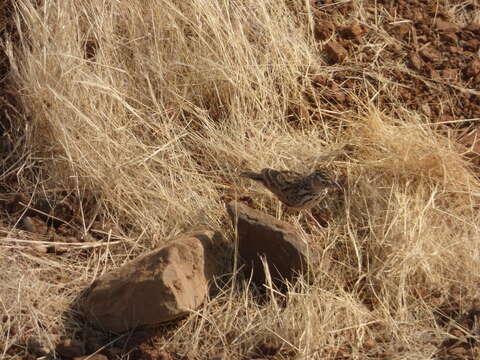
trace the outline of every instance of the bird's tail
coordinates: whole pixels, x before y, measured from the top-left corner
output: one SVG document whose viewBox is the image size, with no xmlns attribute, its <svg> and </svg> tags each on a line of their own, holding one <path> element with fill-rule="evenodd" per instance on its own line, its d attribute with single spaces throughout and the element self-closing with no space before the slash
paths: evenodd
<svg viewBox="0 0 480 360">
<path fill-rule="evenodd" d="M 263 184 L 265 183 L 265 180 L 262 174 L 251 172 L 243 172 L 239 175 L 242 177 L 248 178 L 259 182 Z"/>
</svg>

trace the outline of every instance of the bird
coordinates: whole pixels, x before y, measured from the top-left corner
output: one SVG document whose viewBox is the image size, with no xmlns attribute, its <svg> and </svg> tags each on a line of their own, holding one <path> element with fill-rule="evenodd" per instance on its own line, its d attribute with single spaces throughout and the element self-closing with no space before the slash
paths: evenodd
<svg viewBox="0 0 480 360">
<path fill-rule="evenodd" d="M 264 186 L 275 195 L 283 203 L 289 207 L 297 209 L 310 209 L 316 205 L 326 196 L 330 189 L 335 188 L 341 188 L 341 186 L 328 175 L 327 171 L 318 168 L 308 175 L 303 175 L 294 171 L 288 171 L 276 170 L 268 168 L 263 168 L 260 173 L 250 172 L 242 172 L 240 176 L 256 181 Z"/>
</svg>

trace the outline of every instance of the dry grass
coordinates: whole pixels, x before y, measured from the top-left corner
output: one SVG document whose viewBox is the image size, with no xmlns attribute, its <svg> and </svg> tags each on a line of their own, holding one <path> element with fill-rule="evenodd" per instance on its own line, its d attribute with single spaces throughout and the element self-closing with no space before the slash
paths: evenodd
<svg viewBox="0 0 480 360">
<path fill-rule="evenodd" d="M 122 244 L 48 259 L 19 250 L 14 243 L 6 241 L 1 244 L 0 311 L 8 315 L 0 325 L 0 344 L 24 344 L 30 337 L 52 345 L 60 335 L 77 336 L 83 327 L 64 314 L 73 298 L 98 275 L 127 261 L 133 255 L 164 244 L 173 236 L 187 230 L 205 227 L 220 229 L 233 241 L 221 196 L 251 195 L 262 209 L 301 227 L 294 216 L 282 213 L 275 200 L 262 190 L 238 178 L 239 171 L 269 167 L 307 171 L 327 158 L 332 171 L 348 180 L 343 204 L 332 207 L 334 216 L 326 236 L 315 234 L 307 241 L 318 254 L 318 267 L 313 287 L 299 284 L 292 288 L 285 309 L 273 300 L 263 306 L 251 300 L 251 293 L 239 285 L 214 298 L 163 340 L 169 350 L 203 359 L 223 351 L 232 360 L 250 355 L 259 341 L 272 338 L 302 359 L 318 359 L 343 351 L 356 359 L 366 356 L 369 338 L 378 342 L 372 352 L 392 351 L 399 358 L 431 358 L 446 335 L 433 314 L 439 305 L 455 303 L 462 312 L 478 297 L 480 259 L 478 205 L 480 185 L 449 134 L 439 134 L 427 121 L 396 103 L 394 113 L 386 111 L 376 97 L 378 91 L 367 86 L 354 92 L 358 103 L 348 113 L 330 113 L 328 119 L 314 120 L 309 116 L 292 119 L 286 116 L 293 106 L 309 106 L 304 94 L 312 90 L 307 77 L 313 72 L 333 73 L 341 67 L 324 65 L 322 48 L 311 36 L 312 13 L 308 2 L 273 1 L 110 1 L 82 0 L 77 2 L 46 0 L 36 9 L 28 0 L 17 1 L 14 16 L 19 38 L 4 44 L 11 63 L 11 77 L 16 86 L 26 115 L 17 125 L 25 131 L 29 152 L 16 167 L 21 191 L 39 197 L 64 189 L 80 197 L 93 196 L 100 205 L 101 215 L 122 228 Z M 384 84 L 381 97 L 395 103 L 395 84 Z M 390 41 L 380 30 L 375 43 L 365 44 L 377 50 Z M 355 3 L 354 17 L 363 20 L 367 1 Z M 327 157 L 347 145 L 347 155 Z M 90 220 L 85 209 L 85 228 Z M 366 72 L 375 73 L 375 63 Z"/>
</svg>

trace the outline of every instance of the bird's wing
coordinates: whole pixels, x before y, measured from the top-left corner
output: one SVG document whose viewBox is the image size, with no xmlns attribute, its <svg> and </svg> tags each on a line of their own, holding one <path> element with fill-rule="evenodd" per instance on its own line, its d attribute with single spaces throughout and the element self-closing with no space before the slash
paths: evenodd
<svg viewBox="0 0 480 360">
<path fill-rule="evenodd" d="M 281 189 L 282 188 L 296 182 L 302 175 L 296 172 L 292 171 L 279 171 L 272 169 L 267 168 L 262 170 L 262 173 L 270 185 Z"/>
</svg>

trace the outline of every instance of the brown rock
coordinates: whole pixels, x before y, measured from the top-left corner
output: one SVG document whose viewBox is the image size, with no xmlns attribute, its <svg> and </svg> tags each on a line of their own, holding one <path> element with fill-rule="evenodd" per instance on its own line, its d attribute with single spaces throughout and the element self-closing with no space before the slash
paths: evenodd
<svg viewBox="0 0 480 360">
<path fill-rule="evenodd" d="M 339 32 L 342 37 L 346 39 L 353 39 L 359 42 L 362 40 L 362 37 L 364 33 L 362 26 L 358 24 L 355 24 L 350 26 L 341 28 Z"/>
<path fill-rule="evenodd" d="M 100 327 L 115 332 L 122 332 L 136 327 L 153 325 L 176 319 L 199 307 L 205 299 L 208 289 L 207 284 L 217 272 L 219 268 L 215 262 L 213 248 L 216 242 L 222 238 L 219 233 L 211 231 L 200 231 L 181 236 L 168 245 L 148 253 L 97 279 L 87 292 L 83 308 L 85 313 L 91 321 Z"/>
<path fill-rule="evenodd" d="M 371 338 L 370 338 L 368 339 L 364 342 L 364 344 L 365 348 L 370 349 L 372 349 L 377 345 L 375 339 Z"/>
<path fill-rule="evenodd" d="M 311 79 L 312 83 L 317 86 L 326 85 L 328 81 L 328 76 L 323 74 L 316 74 L 318 75 L 313 75 Z"/>
<path fill-rule="evenodd" d="M 423 66 L 422 61 L 419 56 L 415 53 L 411 53 L 409 57 L 410 66 L 414 69 L 418 71 L 420 71 L 421 70 Z"/>
<path fill-rule="evenodd" d="M 435 24 L 437 30 L 442 32 L 449 33 L 454 33 L 459 31 L 460 29 L 461 28 L 457 25 L 453 23 L 445 21 L 440 19 L 436 19 Z"/>
<path fill-rule="evenodd" d="M 334 41 L 330 41 L 325 45 L 325 49 L 330 60 L 334 63 L 340 63 L 344 61 L 348 55 L 348 51 L 339 43 Z"/>
<path fill-rule="evenodd" d="M 262 260 L 262 256 L 266 259 L 271 277 L 278 284 L 284 280 L 292 281 L 299 273 L 304 273 L 308 271 L 308 265 L 305 246 L 300 239 L 291 225 L 259 211 L 252 209 L 241 203 L 233 201 L 228 204 L 227 209 L 233 224 L 237 228 L 238 236 L 238 245 L 239 253 L 245 264 L 244 270 L 249 278 L 252 274 L 252 279 L 256 284 L 260 285 L 265 283 L 265 275 Z"/>
<path fill-rule="evenodd" d="M 445 42 L 449 44 L 453 44 L 457 43 L 458 39 L 457 35 L 454 33 L 442 33 L 440 36 L 441 41 Z"/>
<path fill-rule="evenodd" d="M 335 27 L 333 23 L 328 21 L 322 20 L 317 20 L 314 26 L 314 35 L 316 40 L 323 40 L 321 41 L 328 39 L 333 33 L 335 29 Z"/>
<path fill-rule="evenodd" d="M 85 346 L 83 342 L 72 339 L 66 339 L 56 345 L 56 352 L 62 356 L 62 357 L 69 358 L 73 358 L 83 356 L 85 353 Z"/>
<path fill-rule="evenodd" d="M 441 56 L 440 52 L 436 49 L 430 46 L 425 46 L 427 47 L 422 48 L 419 53 L 425 60 L 432 62 L 436 62 L 441 60 Z"/>
<path fill-rule="evenodd" d="M 89 355 L 77 357 L 76 357 L 72 360 L 109 360 L 107 356 L 100 354 L 97 354 L 93 355 Z"/>
</svg>

